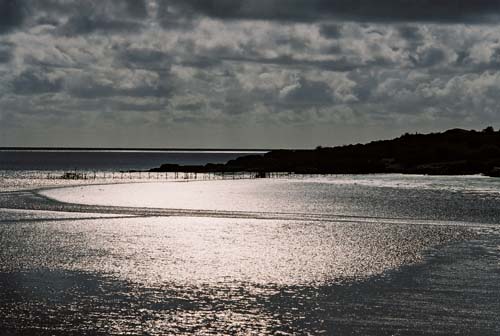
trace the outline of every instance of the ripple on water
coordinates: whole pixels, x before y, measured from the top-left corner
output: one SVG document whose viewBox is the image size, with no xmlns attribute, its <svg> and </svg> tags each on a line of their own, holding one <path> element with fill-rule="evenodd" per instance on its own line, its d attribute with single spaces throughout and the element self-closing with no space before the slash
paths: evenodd
<svg viewBox="0 0 500 336">
<path fill-rule="evenodd" d="M 413 219 L 446 220 L 491 223 L 498 223 L 500 219 L 500 184 L 485 178 L 474 177 L 464 178 L 412 177 L 398 178 L 406 183 L 401 186 L 391 182 L 390 176 L 375 177 L 349 178 L 343 177 L 323 179 L 274 179 L 219 181 L 201 181 L 190 183 L 163 183 L 129 184 L 67 188 L 48 190 L 41 193 L 60 201 L 80 204 L 113 206 L 182 209 L 198 209 L 220 211 L 243 211 L 273 213 L 285 213 L 379 217 L 387 218 L 398 217 Z M 433 187 L 420 187 L 423 182 Z M 359 185 L 352 182 L 360 180 L 364 183 Z M 373 182 L 369 184 L 365 180 Z"/>
<path fill-rule="evenodd" d="M 479 237 L 465 226 L 434 225 L 435 221 L 383 221 L 384 217 L 375 219 L 351 217 L 348 222 L 335 221 L 333 215 L 322 221 L 187 217 L 147 217 L 147 211 L 139 212 L 137 217 L 109 215 L 0 210 L 3 222 L 0 226 L 0 327 L 16 332 L 22 329 L 37 334 L 76 334 L 87 331 L 119 335 L 146 332 L 151 335 L 174 334 L 300 334 L 344 331 L 371 334 L 446 334 L 448 330 L 465 331 L 460 325 L 479 321 L 486 331 L 497 328 L 496 317 L 489 311 L 497 311 L 498 274 L 490 270 L 498 266 L 498 240 L 491 240 L 486 250 L 484 237 Z M 83 195 L 91 205 L 99 197 L 116 205 L 116 200 L 155 202 L 168 207 L 174 202 L 187 202 L 188 207 L 239 210 L 269 209 L 317 214 L 340 211 L 350 215 L 393 215 L 442 212 L 438 216 L 448 219 L 458 209 L 478 211 L 479 219 L 495 220 L 492 205 L 497 199 L 479 200 L 473 195 L 452 194 L 430 190 L 399 190 L 350 184 L 326 186 L 319 182 L 313 185 L 298 181 L 238 181 L 234 190 L 226 181 L 209 185 L 202 183 L 130 186 L 96 187 L 59 190 L 82 202 Z M 441 257 L 441 250 L 433 247 L 456 245 L 468 252 L 465 258 L 455 251 L 448 257 Z M 431 251 L 441 263 L 421 262 Z M 483 229 L 488 237 L 498 235 L 491 224 Z M 456 300 L 445 298 L 451 287 Z M 325 191 L 334 192 L 332 197 L 320 197 Z M 466 285 L 473 283 L 480 290 L 472 291 Z M 208 188 L 201 194 L 197 193 L 204 185 Z M 403 209 L 411 203 L 410 212 Z M 479 262 L 488 261 L 487 267 Z"/>
<path fill-rule="evenodd" d="M 235 282 L 261 284 L 308 285 L 339 281 L 345 279 L 367 277 L 401 265 L 419 261 L 422 249 L 463 237 L 468 230 L 449 227 L 359 223 L 348 223 L 218 218 L 155 217 L 151 218 L 120 218 L 35 222 L 29 222 L 0 227 L 2 248 L 0 270 L 5 271 L 22 267 L 30 269 L 43 268 L 93 272 L 112 275 L 130 281 L 156 286 L 165 283 L 197 284 Z"/>
<path fill-rule="evenodd" d="M 335 291 L 348 289 L 352 280 L 362 280 L 408 263 L 418 262 L 426 248 L 466 237 L 469 232 L 463 228 L 379 224 L 258 220 L 175 217 L 81 219 L 62 216 L 64 220 L 56 221 L 58 216 L 42 213 L 46 220 L 34 222 L 31 212 L 15 212 L 17 225 L 0 225 L 0 292 L 5 293 L 0 314 L 5 317 L 4 327 L 19 330 L 20 326 L 34 332 L 49 330 L 54 334 L 93 330 L 116 335 L 146 331 L 153 336 L 168 333 L 186 334 L 216 332 L 225 334 L 244 333 L 264 334 L 287 333 L 293 334 L 309 332 L 316 334 L 324 331 L 324 321 L 317 318 L 331 309 L 352 309 L 337 307 L 335 302 L 323 302 L 326 288 L 339 285 Z"/>
</svg>

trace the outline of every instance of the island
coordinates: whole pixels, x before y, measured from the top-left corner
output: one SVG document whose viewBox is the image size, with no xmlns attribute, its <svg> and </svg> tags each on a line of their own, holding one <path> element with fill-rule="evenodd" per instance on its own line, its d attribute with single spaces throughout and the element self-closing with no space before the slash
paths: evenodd
<svg viewBox="0 0 500 336">
<path fill-rule="evenodd" d="M 149 171 L 154 172 L 230 173 L 243 172 L 255 172 L 257 177 L 265 177 L 267 173 L 284 172 L 299 174 L 358 174 L 381 173 L 423 174 L 434 175 L 458 175 L 481 174 L 491 176 L 500 177 L 500 131 L 496 131 L 490 126 L 481 131 L 458 129 L 453 129 L 442 132 L 426 134 L 411 134 L 407 133 L 395 139 L 374 141 L 366 144 L 356 144 L 332 147 L 319 147 L 307 150 L 274 150 L 262 155 L 246 155 L 230 161 L 224 164 L 212 164 L 188 166 L 167 163 Z"/>
</svg>

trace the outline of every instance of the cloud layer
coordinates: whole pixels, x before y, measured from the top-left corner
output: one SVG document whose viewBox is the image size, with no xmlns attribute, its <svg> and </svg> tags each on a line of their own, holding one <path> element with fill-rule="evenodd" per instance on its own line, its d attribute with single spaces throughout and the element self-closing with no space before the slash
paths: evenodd
<svg viewBox="0 0 500 336">
<path fill-rule="evenodd" d="M 453 127 L 481 127 L 499 122 L 500 58 L 500 32 L 494 24 L 500 13 L 500 1 L 425 1 L 393 0 L 372 1 L 280 0 L 254 1 L 202 0 L 140 1 L 0 0 L 0 144 L 9 145 L 200 147 L 310 147 L 390 137 L 406 131 L 425 131 Z"/>
<path fill-rule="evenodd" d="M 177 0 L 169 2 L 174 6 L 184 9 L 188 9 L 193 12 L 224 19 L 246 19 L 314 22 L 319 20 L 332 19 L 373 22 L 462 22 L 478 22 L 493 21 L 500 12 L 500 1 L 492 0 L 459 1 L 453 0 L 320 0 L 255 0 L 251 1 L 245 0 Z"/>
</svg>

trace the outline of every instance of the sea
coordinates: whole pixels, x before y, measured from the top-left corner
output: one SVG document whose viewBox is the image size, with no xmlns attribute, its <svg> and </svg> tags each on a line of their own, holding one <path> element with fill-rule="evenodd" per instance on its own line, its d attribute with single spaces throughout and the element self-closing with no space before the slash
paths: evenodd
<svg viewBox="0 0 500 336">
<path fill-rule="evenodd" d="M 203 164 L 218 159 L 222 162 L 238 156 L 242 152 L 130 153 L 72 152 L 67 161 L 61 152 L 49 155 L 37 152 L 7 153 L 0 153 L 0 335 L 500 335 L 500 179 L 481 176 L 436 176 L 385 174 L 363 175 L 276 175 L 271 178 L 256 179 L 250 175 L 234 176 L 186 175 L 181 178 L 165 175 L 112 175 L 112 171 L 150 168 L 165 163 Z M 57 173 L 78 164 L 83 169 L 107 172 L 94 179 L 68 180 L 59 178 Z"/>
<path fill-rule="evenodd" d="M 173 150 L 111 150 L 59 149 L 55 150 L 39 149 L 0 149 L 0 170 L 16 170 L 20 171 L 33 170 L 45 171 L 78 170 L 120 171 L 129 170 L 146 170 L 157 167 L 165 163 L 184 165 L 203 165 L 207 163 L 223 163 L 241 156 L 253 154 L 264 154 L 269 150 L 185 150 L 181 149 Z"/>
</svg>

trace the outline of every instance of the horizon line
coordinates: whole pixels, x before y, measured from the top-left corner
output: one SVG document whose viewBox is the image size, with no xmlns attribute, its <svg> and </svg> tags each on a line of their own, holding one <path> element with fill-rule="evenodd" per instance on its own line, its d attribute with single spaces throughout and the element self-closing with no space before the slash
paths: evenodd
<svg viewBox="0 0 500 336">
<path fill-rule="evenodd" d="M 284 148 L 187 148 L 183 147 L 161 148 L 156 147 L 152 148 L 144 147 L 57 147 L 45 146 L 41 147 L 23 146 L 0 146 L 0 151 L 19 150 L 19 151 L 26 150 L 41 150 L 39 151 L 48 150 L 61 151 L 65 150 L 78 151 L 194 151 L 228 151 L 239 152 L 237 151 L 246 152 L 263 152 L 286 149 Z M 302 149 L 308 149 L 307 147 Z"/>
</svg>

